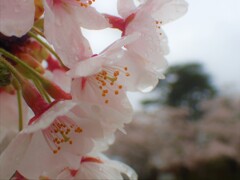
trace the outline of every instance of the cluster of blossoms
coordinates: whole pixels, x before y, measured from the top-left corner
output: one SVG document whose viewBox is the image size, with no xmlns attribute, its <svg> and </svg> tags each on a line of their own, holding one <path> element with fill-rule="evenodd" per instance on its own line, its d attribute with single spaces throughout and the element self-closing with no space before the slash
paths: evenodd
<svg viewBox="0 0 240 180">
<path fill-rule="evenodd" d="M 132 0 L 117 0 L 117 7 L 119 16 L 99 13 L 92 5 L 97 0 L 0 0 L 0 114 L 1 129 L 0 133 L 1 141 L 10 134 L 17 133 L 6 148 L 1 149 L 0 162 L 0 179 L 122 179 L 126 176 L 130 179 L 137 179 L 136 173 L 129 167 L 122 163 L 108 159 L 103 153 L 114 140 L 114 134 L 117 130 L 124 131 L 124 125 L 132 120 L 132 109 L 125 92 L 144 92 L 151 91 L 163 76 L 162 71 L 167 65 L 164 55 L 168 52 L 167 45 L 167 40 L 161 27 L 164 24 L 177 18 L 185 13 L 188 7 L 184 0 L 140 0 L 136 3 Z M 108 28 L 114 28 L 121 31 L 122 35 L 119 39 L 97 55 L 92 53 L 91 47 L 86 37 L 81 32 L 82 28 L 93 30 L 98 30 Z"/>
</svg>

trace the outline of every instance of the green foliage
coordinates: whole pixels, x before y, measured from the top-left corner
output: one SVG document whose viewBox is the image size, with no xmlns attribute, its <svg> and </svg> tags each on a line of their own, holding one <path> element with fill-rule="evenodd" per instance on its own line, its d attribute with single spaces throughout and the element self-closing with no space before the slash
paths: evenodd
<svg viewBox="0 0 240 180">
<path fill-rule="evenodd" d="M 217 92 L 216 89 L 211 82 L 208 74 L 204 70 L 202 65 L 197 63 L 191 63 L 187 64 L 171 66 L 166 73 L 166 79 L 160 81 L 157 88 L 161 93 L 161 97 L 157 100 L 150 101 L 152 100 L 147 100 L 142 103 L 146 105 L 154 103 L 162 104 L 174 107 L 185 107 L 189 108 L 190 114 L 190 119 L 196 119 L 200 117 L 203 113 L 200 106 L 200 103 L 202 100 L 211 98 L 215 96 Z"/>
</svg>

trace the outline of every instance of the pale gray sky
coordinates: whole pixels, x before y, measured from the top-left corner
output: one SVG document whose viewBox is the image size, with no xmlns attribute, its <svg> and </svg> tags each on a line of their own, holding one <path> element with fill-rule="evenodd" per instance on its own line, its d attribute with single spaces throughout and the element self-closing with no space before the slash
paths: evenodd
<svg viewBox="0 0 240 180">
<path fill-rule="evenodd" d="M 239 36 L 240 28 L 240 0 L 188 0 L 189 4 L 189 9 L 187 14 L 179 20 L 167 25 L 164 29 L 168 36 L 171 53 L 167 56 L 170 64 L 183 62 L 190 60 L 198 60 L 204 64 L 209 72 L 212 74 L 216 84 L 222 88 L 227 86 L 240 91 L 240 34 Z"/>
</svg>

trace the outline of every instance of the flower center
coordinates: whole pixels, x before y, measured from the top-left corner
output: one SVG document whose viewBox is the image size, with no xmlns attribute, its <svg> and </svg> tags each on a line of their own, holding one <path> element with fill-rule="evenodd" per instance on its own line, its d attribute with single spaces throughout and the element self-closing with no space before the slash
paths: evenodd
<svg viewBox="0 0 240 180">
<path fill-rule="evenodd" d="M 91 79 L 95 86 L 96 85 L 97 85 L 97 89 L 100 91 L 101 95 L 104 99 L 104 103 L 107 104 L 109 103 L 109 98 L 108 100 L 107 96 L 109 93 L 113 93 L 114 95 L 118 95 L 121 91 L 123 89 L 123 85 L 118 83 L 119 79 L 122 78 L 129 77 L 130 75 L 130 73 L 128 71 L 128 67 L 110 66 L 112 67 L 106 66 L 108 67 L 104 67 L 102 71 L 95 75 L 91 77 Z"/>
<path fill-rule="evenodd" d="M 49 5 L 58 5 L 70 3 L 74 4 L 78 4 L 82 7 L 86 8 L 93 4 L 96 0 L 46 0 Z"/>
<path fill-rule="evenodd" d="M 90 4 L 91 6 L 93 2 L 94 4 L 95 0 L 75 0 L 76 2 L 80 4 L 81 7 L 85 7 L 86 8 L 90 6 Z"/>
<path fill-rule="evenodd" d="M 83 130 L 72 120 L 65 116 L 61 116 L 63 117 L 58 117 L 47 129 L 43 130 L 43 134 L 49 146 L 53 152 L 55 154 L 56 154 L 61 150 L 61 146 L 64 144 L 68 144 L 72 146 L 73 142 L 72 136 L 75 134 L 80 134 Z"/>
<path fill-rule="evenodd" d="M 161 28 L 161 26 L 163 22 L 162 21 L 158 21 L 156 20 L 155 22 L 157 30 L 160 30 Z M 159 35 L 161 36 L 162 34 L 160 31 Z"/>
</svg>

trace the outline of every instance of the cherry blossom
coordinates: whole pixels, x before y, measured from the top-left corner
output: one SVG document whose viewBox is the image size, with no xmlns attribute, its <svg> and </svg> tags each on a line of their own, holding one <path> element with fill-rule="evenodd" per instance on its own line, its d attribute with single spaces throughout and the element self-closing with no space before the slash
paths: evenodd
<svg viewBox="0 0 240 180">
<path fill-rule="evenodd" d="M 28 126 L 19 133 L 12 141 L 5 151 L 0 156 L 1 163 L 0 164 L 1 178 L 11 177 L 16 170 L 26 173 L 33 173 L 36 171 L 40 171 L 44 169 L 44 165 L 49 158 L 61 160 L 62 159 L 75 159 L 75 155 L 83 155 L 91 151 L 94 146 L 94 142 L 104 138 L 103 130 L 100 122 L 108 115 L 101 112 L 101 108 L 86 103 L 78 104 L 66 101 L 54 103 L 46 110 L 41 114 L 31 119 Z M 39 160 L 39 156 L 45 157 Z M 28 171 L 30 167 L 32 171 Z M 70 161 L 74 163 L 74 160 Z M 107 111 L 111 113 L 110 110 Z"/>
<path fill-rule="evenodd" d="M 145 61 L 141 57 L 134 53 L 125 50 L 123 46 L 132 42 L 139 38 L 139 34 L 133 34 L 133 35 L 124 37 L 111 45 L 100 54 L 80 62 L 73 68 L 68 72 L 72 77 L 75 77 L 72 84 L 72 92 L 73 99 L 78 100 L 84 100 L 90 102 L 92 102 L 113 108 L 121 112 L 127 116 L 132 113 L 131 107 L 126 96 L 126 91 L 144 91 L 151 90 L 157 84 L 158 80 L 157 76 L 147 68 Z"/>
<path fill-rule="evenodd" d="M 76 64 L 74 68 L 73 68 L 67 73 L 74 78 L 72 84 L 71 95 L 73 96 L 73 100 L 77 102 L 82 101 L 100 105 L 102 107 L 107 107 L 112 110 L 104 112 L 109 115 L 108 116 L 107 120 L 101 122 L 105 130 L 104 132 L 106 139 L 118 129 L 124 132 L 124 124 L 129 123 L 132 119 L 132 109 L 130 104 L 126 95 L 126 91 L 144 91 L 151 90 L 158 83 L 158 77 L 145 66 L 145 62 L 141 57 L 134 53 L 131 53 L 122 47 L 140 37 L 138 33 L 124 37 L 111 45 L 98 55 L 91 57 Z M 103 144 L 103 149 L 107 146 Z M 144 74 L 144 76 L 140 75 Z"/>
<path fill-rule="evenodd" d="M 157 85 L 159 78 L 163 78 L 162 70 L 168 65 L 164 57 L 168 52 L 167 39 L 162 29 L 162 25 L 175 19 L 186 12 L 187 6 L 185 0 L 140 0 L 137 7 L 134 0 L 118 0 L 117 8 L 120 17 L 100 13 L 92 5 L 97 0 L 0 0 L 0 61 L 1 65 L 0 72 L 0 130 L 0 179 L 116 179 L 123 179 L 127 177 L 133 180 L 137 179 L 136 173 L 129 167 L 122 163 L 110 160 L 101 153 L 115 141 L 115 133 L 119 130 L 125 133 L 125 124 L 132 122 L 133 112 L 132 107 L 127 96 L 127 92 L 149 92 Z M 122 31 L 122 36 L 98 54 L 93 54 L 89 41 L 82 33 L 82 29 L 97 30 L 103 29 L 108 27 L 117 28 Z M 8 91 L 17 92 L 17 96 L 13 94 L 7 94 Z M 23 98 L 25 102 L 17 104 Z"/>
<path fill-rule="evenodd" d="M 49 43 L 53 45 L 56 51 L 62 59 L 66 66 L 73 67 L 73 63 L 78 61 L 91 55 L 91 49 L 89 44 L 86 38 L 82 35 L 80 27 L 97 30 L 105 28 L 109 26 L 109 25 L 106 19 L 92 7 L 90 5 L 94 2 L 92 1 L 84 0 L 80 1 L 76 0 L 43 0 L 45 13 L 44 16 L 44 33 Z M 1 0 L 0 13 L 1 18 L 0 25 L 0 32 L 7 36 L 15 36 L 20 37 L 27 33 L 32 27 L 34 22 L 34 18 L 35 10 L 34 0 Z M 69 48 L 70 45 L 73 48 Z"/>
<path fill-rule="evenodd" d="M 82 35 L 80 27 L 97 30 L 105 28 L 109 26 L 107 20 L 92 7 L 90 5 L 92 1 L 63 0 L 45 0 L 45 12 L 44 31 L 47 39 L 49 43 L 53 45 L 56 51 L 62 59 L 66 66 L 73 67 L 74 63 L 91 56 L 92 52 L 89 44 L 86 38 Z"/>
<path fill-rule="evenodd" d="M 116 179 L 123 180 L 123 178 L 122 174 L 123 174 L 132 180 L 136 180 L 137 176 L 134 170 L 125 164 L 122 163 L 118 161 L 114 161 L 109 159 L 105 156 L 103 154 L 99 154 L 97 155 L 89 155 L 81 157 L 76 157 L 78 160 L 78 166 L 74 168 L 70 167 L 68 163 L 63 164 L 63 162 L 56 166 L 50 166 L 46 163 L 46 171 L 42 172 L 35 172 L 35 174 L 32 173 L 32 176 L 23 173 L 18 171 L 17 176 L 27 179 L 31 178 L 38 179 L 65 179 L 88 180 L 86 179 L 93 180 L 91 179 L 98 180 L 111 180 Z"/>
<path fill-rule="evenodd" d="M 127 45 L 127 49 L 130 49 L 148 61 L 148 66 L 152 67 L 155 71 L 158 74 L 159 78 L 163 78 L 162 71 L 167 67 L 167 63 L 164 57 L 168 52 L 167 40 L 166 36 L 163 31 L 161 25 L 173 20 L 182 15 L 186 12 L 187 8 L 187 3 L 183 0 L 150 0 L 140 1 L 143 3 L 139 5 L 141 6 L 136 6 L 133 0 L 118 0 L 118 12 L 123 19 L 114 16 L 106 15 L 113 27 L 122 30 L 123 35 L 127 35 L 131 34 L 135 32 L 140 32 L 142 36 L 138 40 L 132 43 Z"/>
<path fill-rule="evenodd" d="M 54 180 L 54 178 L 59 179 L 89 179 L 101 180 L 102 179 L 110 180 L 115 179 L 121 179 L 123 180 L 123 175 L 122 177 L 121 173 L 126 175 L 127 176 L 132 180 L 136 180 L 137 176 L 133 169 L 132 169 L 128 166 L 118 161 L 109 160 L 109 159 L 102 155 L 98 155 L 100 156 L 86 156 L 81 158 L 80 164 L 79 168 L 75 169 L 71 169 L 67 167 L 64 168 L 56 177 L 52 177 Z"/>
</svg>

